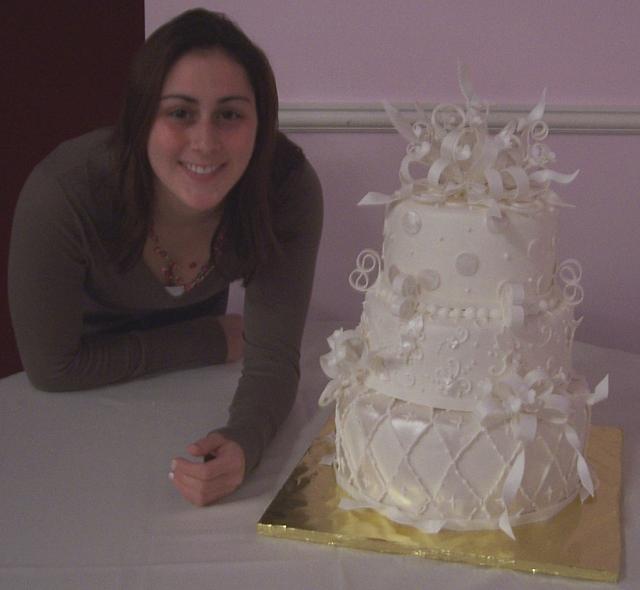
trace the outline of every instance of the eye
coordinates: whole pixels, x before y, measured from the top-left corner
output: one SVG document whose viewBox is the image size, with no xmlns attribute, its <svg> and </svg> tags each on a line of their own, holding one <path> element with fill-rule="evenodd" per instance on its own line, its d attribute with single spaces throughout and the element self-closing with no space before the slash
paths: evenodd
<svg viewBox="0 0 640 590">
<path fill-rule="evenodd" d="M 225 109 L 217 114 L 217 119 L 222 123 L 232 123 L 242 118 L 242 114 L 238 111 L 233 109 Z"/>
<path fill-rule="evenodd" d="M 178 107 L 173 109 L 168 112 L 169 117 L 178 120 L 187 120 L 191 118 L 192 114 L 186 108 Z"/>
</svg>

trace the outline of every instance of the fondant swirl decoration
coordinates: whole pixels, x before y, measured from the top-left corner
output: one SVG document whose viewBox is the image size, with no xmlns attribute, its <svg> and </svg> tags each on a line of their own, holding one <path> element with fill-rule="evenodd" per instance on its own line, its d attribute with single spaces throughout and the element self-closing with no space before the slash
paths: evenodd
<svg viewBox="0 0 640 590">
<path fill-rule="evenodd" d="M 381 260 L 378 253 L 370 249 L 366 249 L 359 254 L 356 260 L 356 268 L 349 274 L 349 282 L 353 289 L 362 292 L 366 292 L 376 282 L 378 274 L 373 281 L 372 279 L 373 273 L 379 273 L 381 268 Z"/>
</svg>

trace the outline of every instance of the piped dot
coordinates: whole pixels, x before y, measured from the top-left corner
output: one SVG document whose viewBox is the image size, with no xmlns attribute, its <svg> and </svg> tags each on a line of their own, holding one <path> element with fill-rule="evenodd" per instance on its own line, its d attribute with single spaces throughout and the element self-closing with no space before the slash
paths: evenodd
<svg viewBox="0 0 640 590">
<path fill-rule="evenodd" d="M 402 219 L 402 226 L 405 232 L 410 235 L 414 235 L 420 232 L 422 225 L 422 221 L 419 215 L 416 211 L 410 210 L 405 213 Z"/>
<path fill-rule="evenodd" d="M 465 252 L 458 255 L 455 263 L 458 273 L 464 276 L 472 276 L 476 274 L 478 270 L 480 262 L 478 256 L 472 253 Z"/>
</svg>

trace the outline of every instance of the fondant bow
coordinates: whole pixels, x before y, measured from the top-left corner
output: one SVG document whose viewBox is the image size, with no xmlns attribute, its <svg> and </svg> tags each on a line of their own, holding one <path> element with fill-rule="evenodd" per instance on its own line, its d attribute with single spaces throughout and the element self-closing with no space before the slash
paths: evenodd
<svg viewBox="0 0 640 590">
<path fill-rule="evenodd" d="M 524 475 L 527 445 L 534 440 L 540 420 L 562 425 L 564 437 L 575 451 L 577 459 L 577 470 L 581 485 L 580 495 L 582 500 L 594 494 L 594 485 L 587 462 L 582 453 L 582 444 L 576 431 L 568 422 L 571 412 L 586 405 L 590 406 L 608 397 L 608 375 L 600 382 L 592 394 L 581 381 L 577 392 L 559 394 L 553 393 L 563 383 L 555 383 L 542 368 L 530 371 L 523 377 L 513 372 L 507 374 L 494 385 L 485 383 L 485 395 L 478 403 L 474 412 L 481 424 L 489 429 L 507 421 L 512 423 L 516 437 L 522 442 L 522 446 L 505 478 L 502 493 L 502 498 L 505 508 L 499 519 L 499 528 L 509 536 L 515 539 L 511 525 L 508 510 L 516 496 Z"/>
<path fill-rule="evenodd" d="M 571 406 L 568 396 L 554 394 L 554 384 L 545 371 L 536 369 L 528 372 L 523 378 L 514 372 L 508 373 L 501 378 L 495 386 L 488 386 L 489 391 L 485 395 L 478 403 L 474 411 L 480 422 L 486 427 L 490 428 L 507 421 L 512 421 L 516 437 L 526 443 L 531 442 L 535 437 L 537 429 L 538 420 L 544 420 L 556 423 L 564 423 L 568 418 Z"/>
<path fill-rule="evenodd" d="M 355 330 L 349 330 L 337 329 L 327 340 L 331 351 L 320 357 L 320 365 L 324 372 L 331 380 L 324 389 L 319 400 L 320 406 L 325 406 L 333 402 L 341 389 L 354 384 L 354 380 L 362 380 L 366 367 L 364 361 L 365 355 L 365 343 Z"/>
</svg>

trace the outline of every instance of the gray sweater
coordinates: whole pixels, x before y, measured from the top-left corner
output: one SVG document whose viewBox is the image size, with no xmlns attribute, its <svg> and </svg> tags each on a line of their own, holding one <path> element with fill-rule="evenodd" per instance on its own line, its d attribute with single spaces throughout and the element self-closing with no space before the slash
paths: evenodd
<svg viewBox="0 0 640 590">
<path fill-rule="evenodd" d="M 88 389 L 149 374 L 223 362 L 227 355 L 224 333 L 215 317 L 224 313 L 229 281 L 214 270 L 201 283 L 180 297 L 171 296 L 141 259 L 127 272 L 119 273 L 109 256 L 105 241 L 112 225 L 110 198 L 114 183 L 109 165 L 108 130 L 99 130 L 62 144 L 34 169 L 20 194 L 13 222 L 9 261 L 9 301 L 13 325 L 24 369 L 35 387 L 51 392 Z M 242 373 L 229 413 L 229 419 L 222 431 L 243 447 L 248 471 L 253 468 L 293 404 L 299 378 L 299 348 L 309 301 L 322 222 L 322 196 L 320 183 L 308 162 L 292 170 L 279 188 L 284 207 L 279 208 L 278 226 L 287 230 L 282 254 L 261 265 L 246 288 L 244 310 L 245 350 Z"/>
</svg>

